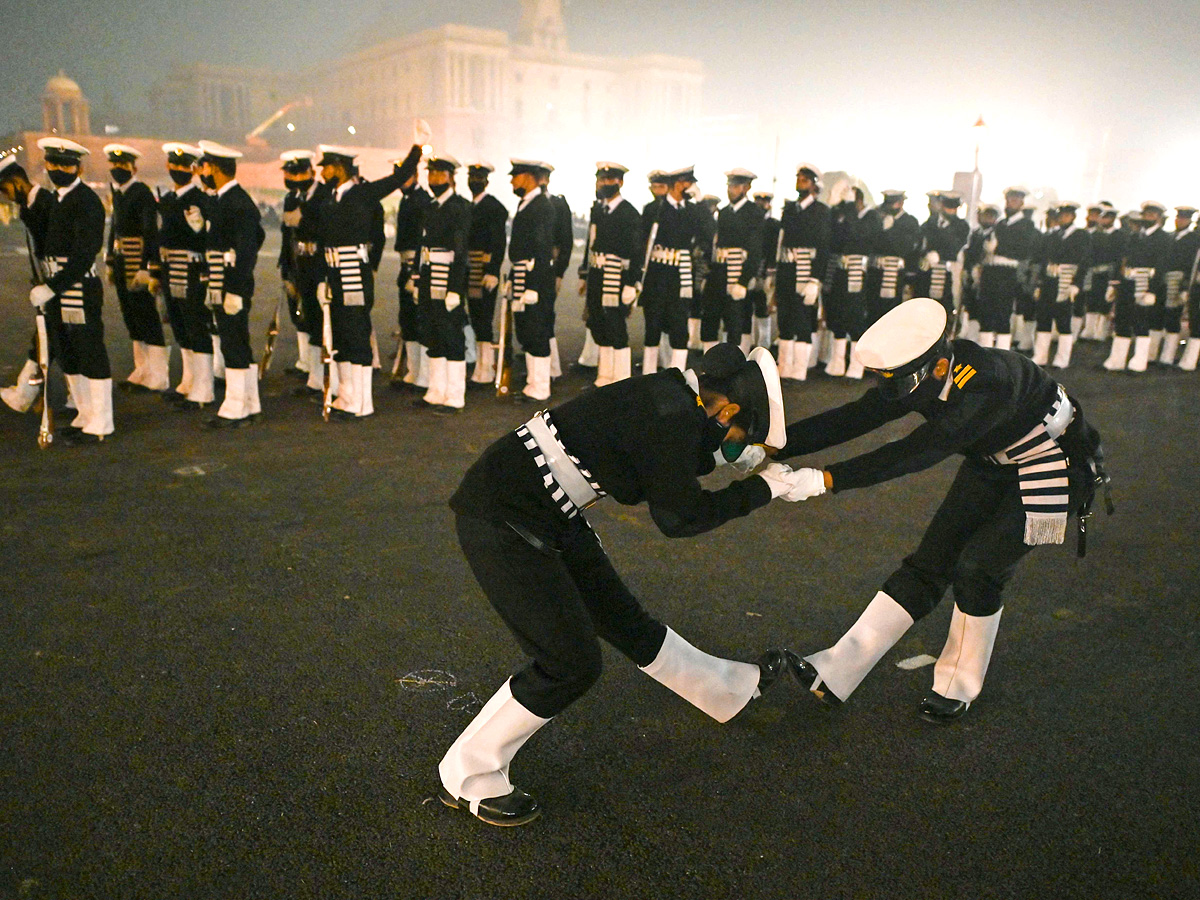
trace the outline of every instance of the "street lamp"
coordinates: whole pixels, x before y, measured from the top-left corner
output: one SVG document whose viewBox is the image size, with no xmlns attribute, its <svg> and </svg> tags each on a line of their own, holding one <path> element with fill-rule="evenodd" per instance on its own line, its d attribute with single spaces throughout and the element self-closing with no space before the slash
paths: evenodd
<svg viewBox="0 0 1200 900">
<path fill-rule="evenodd" d="M 987 126 L 981 113 L 972 127 L 972 131 L 975 138 L 974 165 L 974 172 L 979 173 L 979 163 L 980 147 L 987 130 Z"/>
</svg>

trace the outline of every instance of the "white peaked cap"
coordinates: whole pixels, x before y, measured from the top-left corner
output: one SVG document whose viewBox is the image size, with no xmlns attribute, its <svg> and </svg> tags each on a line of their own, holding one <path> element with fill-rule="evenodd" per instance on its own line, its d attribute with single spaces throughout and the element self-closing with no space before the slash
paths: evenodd
<svg viewBox="0 0 1200 900">
<path fill-rule="evenodd" d="M 823 176 L 821 170 L 811 163 L 800 163 L 797 167 L 797 174 L 799 174 L 803 171 L 807 171 L 816 176 L 815 180 L 820 181 Z"/>
<path fill-rule="evenodd" d="M 44 151 L 60 151 L 79 155 L 80 156 L 88 155 L 90 151 L 82 145 L 65 138 L 55 136 L 42 138 L 37 141 L 38 148 Z"/>
<path fill-rule="evenodd" d="M 169 142 L 162 145 L 162 151 L 169 156 L 171 155 L 186 154 L 198 158 L 204 154 L 200 147 L 179 142 Z"/>
<path fill-rule="evenodd" d="M 217 158 L 234 159 L 242 158 L 243 154 L 239 151 L 225 146 L 218 143 L 206 140 L 200 140 L 198 146 L 204 155 Z"/>
<path fill-rule="evenodd" d="M 776 363 L 769 350 L 758 346 L 749 354 L 749 360 L 759 366 L 765 382 L 769 405 L 769 416 L 770 420 L 767 437 L 763 443 L 767 446 L 781 449 L 786 443 L 786 424 L 781 385 Z"/>
<path fill-rule="evenodd" d="M 316 153 L 310 150 L 301 149 L 286 151 L 279 156 L 280 162 L 293 162 L 301 160 L 307 160 L 312 161 L 316 159 Z"/>
<path fill-rule="evenodd" d="M 468 170 L 473 169 L 480 169 L 492 174 L 495 170 L 495 167 L 489 162 L 481 160 L 478 160 L 467 164 Z"/>
<path fill-rule="evenodd" d="M 734 168 L 724 173 L 727 179 L 733 178 L 749 180 L 751 181 L 759 178 L 756 174 L 744 168 Z"/>
<path fill-rule="evenodd" d="M 135 159 L 140 158 L 142 154 L 136 149 L 128 145 L 117 143 L 111 143 L 103 146 L 103 152 L 106 156 L 114 154 L 133 157 Z"/>
<path fill-rule="evenodd" d="M 329 155 L 343 157 L 353 160 L 357 158 L 359 154 L 358 148 L 353 148 L 335 145 L 319 144 L 317 149 L 320 156 Z"/>
<path fill-rule="evenodd" d="M 914 298 L 895 307 L 870 326 L 856 344 L 855 355 L 864 367 L 877 370 L 892 370 L 912 362 L 931 349 L 944 335 L 947 323 L 947 312 L 940 302 L 927 298 Z"/>
</svg>

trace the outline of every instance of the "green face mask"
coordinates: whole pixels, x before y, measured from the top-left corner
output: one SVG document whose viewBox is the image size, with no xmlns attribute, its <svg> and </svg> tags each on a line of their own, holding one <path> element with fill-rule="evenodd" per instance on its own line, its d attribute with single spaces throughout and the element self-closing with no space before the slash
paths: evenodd
<svg viewBox="0 0 1200 900">
<path fill-rule="evenodd" d="M 735 461 L 739 458 L 746 448 L 747 444 L 744 442 L 726 440 L 721 442 L 720 449 L 723 457 L 726 461 L 731 463 Z"/>
</svg>

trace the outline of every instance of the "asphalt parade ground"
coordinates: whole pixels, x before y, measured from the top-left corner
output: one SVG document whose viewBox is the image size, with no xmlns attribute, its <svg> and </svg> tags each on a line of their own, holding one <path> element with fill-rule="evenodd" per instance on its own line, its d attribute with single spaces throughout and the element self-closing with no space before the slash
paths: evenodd
<svg viewBox="0 0 1200 900">
<path fill-rule="evenodd" d="M 840 710 L 827 711 L 791 682 L 782 682 L 730 724 L 717 725 L 607 649 L 601 682 L 527 744 L 512 764 L 513 781 L 539 798 L 546 812 L 527 828 L 495 829 L 433 800 L 438 758 L 523 657 L 475 585 L 455 541 L 447 500 L 466 468 L 490 442 L 526 419 L 532 410 L 472 391 L 461 416 L 435 417 L 377 379 L 373 420 L 322 424 L 319 406 L 291 394 L 295 342 L 286 324 L 262 391 L 263 419 L 254 427 L 215 433 L 156 397 L 115 392 L 116 435 L 99 447 L 36 449 L 37 418 L 0 408 L 0 561 L 0 897 L 7 898 L 780 898 L 1193 898 L 1200 895 L 1200 677 L 1197 673 L 1200 521 L 1200 377 L 1155 369 L 1139 377 L 1096 372 L 1105 350 L 1084 342 L 1063 380 L 1105 437 L 1118 512 L 1094 517 L 1087 559 L 1075 559 L 1074 544 L 1032 552 L 1011 585 L 985 692 L 957 725 L 928 725 L 915 714 L 933 671 L 896 664 L 942 649 L 951 599 L 911 630 Z M 666 540 L 645 511 L 604 501 L 588 514 L 619 570 L 652 612 L 705 651 L 750 660 L 774 644 L 810 653 L 836 641 L 919 537 L 948 486 L 958 461 L 872 489 L 770 507 L 697 539 Z M 0 381 L 13 382 L 32 331 L 26 268 L 10 244 L 0 258 Z M 790 420 L 851 400 L 865 386 L 819 376 L 784 392 Z M 374 318 L 385 355 L 394 349 L 396 257 L 384 260 Z M 256 349 L 280 287 L 268 243 L 261 258 L 252 322 Z M 583 340 L 573 278 L 560 296 L 559 333 L 565 363 Z M 108 344 L 118 378 L 132 365 L 112 288 L 105 300 Z M 913 427 L 910 421 L 802 463 L 832 461 Z M 591 379 L 575 372 L 555 383 L 553 403 L 577 395 Z"/>
</svg>

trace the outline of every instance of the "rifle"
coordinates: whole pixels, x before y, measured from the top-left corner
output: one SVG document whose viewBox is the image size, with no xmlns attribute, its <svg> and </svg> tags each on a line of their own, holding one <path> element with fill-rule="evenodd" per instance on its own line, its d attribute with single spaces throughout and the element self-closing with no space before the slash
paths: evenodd
<svg viewBox="0 0 1200 900">
<path fill-rule="evenodd" d="M 506 398 L 510 392 L 511 368 L 508 355 L 508 345 L 511 341 L 511 322 L 512 318 L 511 303 L 513 286 L 511 279 L 506 279 L 500 290 L 500 304 L 498 334 L 498 343 L 493 345 L 497 348 L 495 386 L 497 398 Z"/>
<path fill-rule="evenodd" d="M 328 295 L 328 285 L 321 285 L 326 292 L 324 299 L 321 303 L 323 318 L 322 343 L 323 383 L 322 416 L 324 422 L 329 420 L 332 403 L 332 367 L 334 363 L 334 356 L 331 314 L 331 299 Z"/>
<path fill-rule="evenodd" d="M 44 310 L 40 306 L 36 313 L 37 347 L 38 363 L 42 380 L 42 409 L 37 441 L 39 449 L 45 449 L 52 444 L 54 431 L 52 410 L 49 395 L 49 364 L 50 356 L 47 329 Z M 38 267 L 31 237 L 27 229 L 25 236 L 34 286 L 44 284 L 42 274 Z"/>
<path fill-rule="evenodd" d="M 635 286 L 639 301 L 642 292 L 645 278 L 651 259 L 652 250 L 656 240 L 659 224 L 657 216 L 654 221 L 648 238 L 645 255 L 641 272 L 641 281 Z"/>
<path fill-rule="evenodd" d="M 261 380 L 269 369 L 273 354 L 274 344 L 279 331 L 280 319 L 280 307 L 287 299 L 287 293 L 286 288 L 282 288 L 280 297 L 277 301 L 272 318 L 269 323 L 266 334 L 264 349 L 258 367 L 258 376 Z"/>
</svg>

